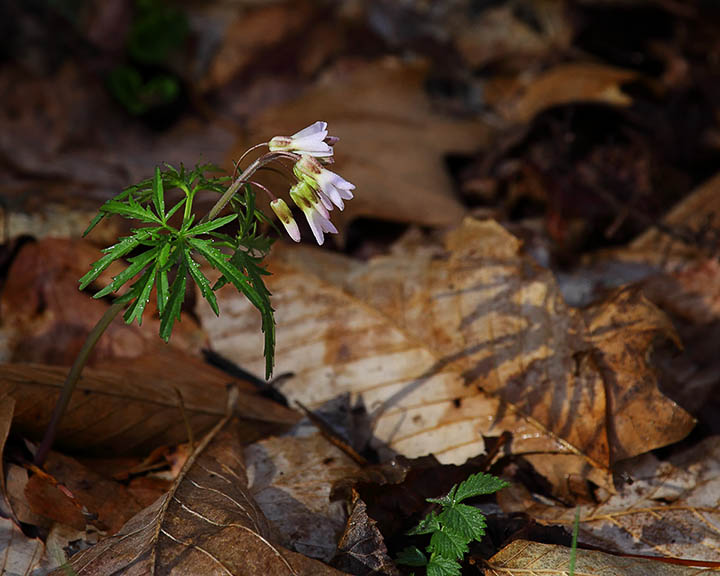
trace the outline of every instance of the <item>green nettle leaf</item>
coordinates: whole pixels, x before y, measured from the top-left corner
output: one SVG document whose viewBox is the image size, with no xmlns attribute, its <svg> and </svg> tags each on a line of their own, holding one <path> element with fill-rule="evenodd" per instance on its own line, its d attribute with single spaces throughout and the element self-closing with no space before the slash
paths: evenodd
<svg viewBox="0 0 720 576">
<path fill-rule="evenodd" d="M 428 549 L 439 554 L 445 558 L 458 559 L 462 559 L 468 551 L 468 544 L 469 540 L 461 535 L 449 529 L 441 529 L 433 533 L 431 539 Z"/>
<path fill-rule="evenodd" d="M 116 214 L 127 218 L 136 219 L 146 223 L 158 224 L 162 224 L 161 220 L 150 210 L 141 206 L 137 201 L 130 197 L 127 202 L 123 202 L 112 200 L 105 203 L 101 209 L 104 212 L 111 214 Z"/>
<path fill-rule="evenodd" d="M 427 576 L 456 576 L 460 574 L 460 562 L 469 550 L 468 544 L 473 541 L 480 541 L 485 534 L 486 520 L 481 511 L 460 501 L 481 494 L 490 494 L 510 485 L 505 481 L 487 474 L 476 474 L 469 477 L 459 485 L 454 485 L 446 495 L 438 498 L 426 498 L 427 501 L 440 505 L 441 509 L 439 513 L 433 510 L 412 529 L 406 533 L 412 535 L 432 534 L 427 550 L 431 554 L 427 566 Z M 397 561 L 401 563 L 419 566 L 424 564 L 411 564 L 414 558 L 419 563 L 420 555 L 425 558 L 419 550 L 410 547 L 403 550 Z"/>
<path fill-rule="evenodd" d="M 420 521 L 416 527 L 406 533 L 410 535 L 419 535 L 431 533 L 440 529 L 441 527 L 437 513 L 433 511 Z"/>
<path fill-rule="evenodd" d="M 433 555 L 427 565 L 427 576 L 460 576 L 461 565 L 458 562 L 438 555 Z"/>
<path fill-rule="evenodd" d="M 400 551 L 400 552 L 396 558 L 396 563 L 418 567 L 427 565 L 428 561 L 423 552 L 414 546 L 409 546 Z"/>
<path fill-rule="evenodd" d="M 468 505 L 462 504 L 456 504 L 456 505 L 444 508 L 439 515 L 440 523 L 447 527 L 448 530 L 460 535 L 469 541 L 474 540 L 480 540 L 485 534 L 486 521 L 484 516 L 478 509 Z"/>
<path fill-rule="evenodd" d="M 495 493 L 508 486 L 509 483 L 497 477 L 487 474 L 478 473 L 470 476 L 459 485 L 454 495 L 454 501 L 460 502 L 466 499 L 480 495 L 485 495 Z"/>
</svg>

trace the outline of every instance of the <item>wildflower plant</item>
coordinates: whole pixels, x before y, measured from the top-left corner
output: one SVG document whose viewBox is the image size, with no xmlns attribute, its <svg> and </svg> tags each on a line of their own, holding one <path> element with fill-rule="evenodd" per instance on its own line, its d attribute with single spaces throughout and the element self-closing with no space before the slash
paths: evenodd
<svg viewBox="0 0 720 576">
<path fill-rule="evenodd" d="M 229 283 L 246 297 L 259 312 L 264 339 L 265 377 L 270 378 L 274 366 L 275 332 L 274 313 L 264 278 L 269 274 L 262 262 L 275 239 L 265 233 L 275 227 L 271 220 L 256 204 L 256 191 L 269 195 L 271 207 L 293 241 L 300 241 L 300 230 L 287 203 L 252 177 L 273 162 L 285 168 L 288 160 L 294 163 L 289 175 L 298 181 L 290 190 L 290 197 L 303 212 L 319 245 L 323 243 L 325 233 L 338 233 L 329 218 L 334 206 L 343 209 L 343 201 L 352 198 L 353 185 L 320 164 L 331 162 L 337 138 L 329 137 L 326 122 L 317 122 L 290 137 L 279 136 L 251 148 L 241 157 L 239 164 L 254 150 L 266 146 L 269 150 L 250 163 L 235 180 L 226 176 L 211 176 L 219 170 L 212 165 L 200 165 L 190 170 L 167 165 L 156 168 L 153 177 L 127 188 L 105 203 L 86 231 L 86 235 L 107 216 L 119 216 L 138 224 L 129 234 L 104 250 L 104 254 L 80 280 L 80 290 L 90 287 L 113 262 L 127 262 L 125 268 L 95 294 L 95 299 L 119 294 L 91 333 L 71 369 L 44 439 L 36 454 L 35 463 L 42 466 L 75 385 L 94 346 L 117 314 L 123 310 L 125 323 L 140 323 L 154 291 L 160 323 L 160 337 L 167 342 L 170 338 L 175 322 L 179 320 L 189 281 L 194 283 L 216 315 L 220 313 L 215 291 Z M 196 213 L 197 199 L 201 194 L 219 197 L 209 212 L 201 219 Z M 211 281 L 205 274 L 205 266 L 214 269 L 217 280 Z"/>
<path fill-rule="evenodd" d="M 396 559 L 397 563 L 418 567 L 426 567 L 427 576 L 459 576 L 461 568 L 460 562 L 469 550 L 468 546 L 471 541 L 480 541 L 485 534 L 486 522 L 485 516 L 476 508 L 462 502 L 468 499 L 481 495 L 492 494 L 508 486 L 507 482 L 492 475 L 479 473 L 470 476 L 458 485 L 454 485 L 445 496 L 438 498 L 428 498 L 427 501 L 440 506 L 440 512 L 433 510 L 415 526 L 407 535 L 420 535 L 431 534 L 430 542 L 425 550 L 428 554 L 413 546 L 404 548 Z"/>
</svg>

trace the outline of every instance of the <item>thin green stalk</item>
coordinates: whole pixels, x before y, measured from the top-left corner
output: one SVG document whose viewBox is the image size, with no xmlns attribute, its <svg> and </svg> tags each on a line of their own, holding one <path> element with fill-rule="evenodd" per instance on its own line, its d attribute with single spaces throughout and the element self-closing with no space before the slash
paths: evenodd
<svg viewBox="0 0 720 576">
<path fill-rule="evenodd" d="M 579 528 L 580 513 L 580 509 L 578 506 L 576 510 L 574 523 L 573 528 L 571 546 L 570 560 L 569 565 L 569 576 L 574 576 L 575 572 L 576 559 L 577 551 L 577 543 Z"/>
<path fill-rule="evenodd" d="M 42 467 L 55 439 L 59 424 L 63 417 L 71 398 L 73 392 L 89 357 L 100 338 L 112 321 L 123 308 L 124 304 L 120 302 L 114 302 L 106 311 L 89 334 L 81 350 L 76 358 L 66 379 L 60 396 L 55 406 L 51 421 L 46 431 L 43 439 L 35 455 L 34 462 L 38 467 Z"/>
<path fill-rule="evenodd" d="M 240 175 L 223 194 L 220 198 L 203 219 L 205 221 L 214 219 L 228 203 L 236 192 L 240 189 L 257 170 L 279 158 L 289 158 L 297 161 L 298 156 L 284 152 L 270 152 L 253 161 Z"/>
</svg>

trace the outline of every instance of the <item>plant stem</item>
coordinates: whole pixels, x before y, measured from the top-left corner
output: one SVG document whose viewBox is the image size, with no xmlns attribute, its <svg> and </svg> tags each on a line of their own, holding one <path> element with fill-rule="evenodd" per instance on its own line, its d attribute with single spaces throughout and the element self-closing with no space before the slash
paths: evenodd
<svg viewBox="0 0 720 576">
<path fill-rule="evenodd" d="M 123 307 L 124 303 L 114 302 L 106 311 L 89 334 L 81 350 L 75 360 L 66 379 L 60 396 L 55 406 L 51 421 L 46 431 L 43 439 L 35 455 L 34 462 L 36 466 L 42 467 L 55 439 L 58 426 L 63 417 L 80 376 L 89 356 L 104 332 Z"/>
<path fill-rule="evenodd" d="M 244 183 L 260 168 L 279 158 L 290 158 L 296 161 L 298 157 L 292 154 L 284 152 L 270 152 L 253 161 L 233 182 L 203 219 L 202 221 L 213 220 L 227 204 Z"/>
</svg>

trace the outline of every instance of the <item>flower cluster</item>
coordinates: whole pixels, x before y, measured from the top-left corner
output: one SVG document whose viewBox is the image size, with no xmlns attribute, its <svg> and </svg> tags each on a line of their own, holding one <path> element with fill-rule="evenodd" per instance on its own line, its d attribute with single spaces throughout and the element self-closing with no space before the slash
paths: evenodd
<svg viewBox="0 0 720 576">
<path fill-rule="evenodd" d="M 322 165 L 332 162 L 333 146 L 339 139 L 328 136 L 327 123 L 319 121 L 289 137 L 276 136 L 267 143 L 271 153 L 280 153 L 294 161 L 293 172 L 298 182 L 290 189 L 290 196 L 293 201 L 303 212 L 318 244 L 324 244 L 324 233 L 337 233 L 337 230 L 330 220 L 330 212 L 336 207 L 340 210 L 344 210 L 344 201 L 352 199 L 355 186 L 337 174 L 327 169 Z M 271 201 L 271 207 L 282 223 L 290 237 L 296 242 L 300 242 L 300 232 L 290 209 L 284 200 L 277 198 Z"/>
</svg>

